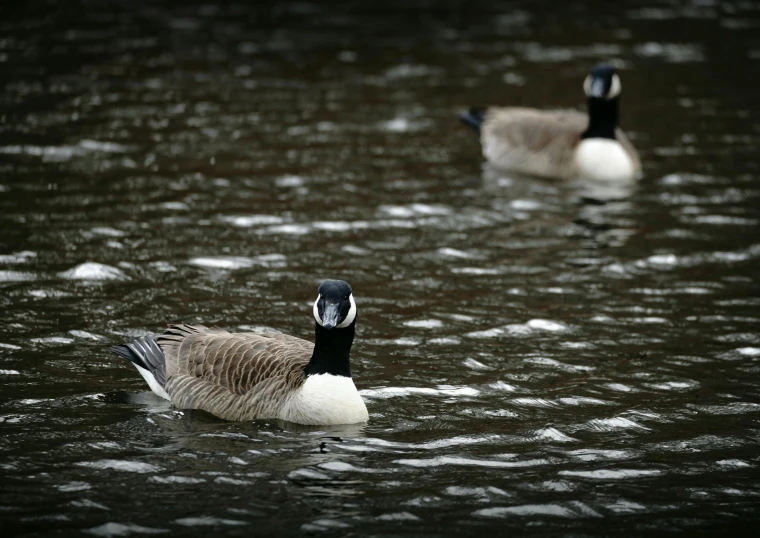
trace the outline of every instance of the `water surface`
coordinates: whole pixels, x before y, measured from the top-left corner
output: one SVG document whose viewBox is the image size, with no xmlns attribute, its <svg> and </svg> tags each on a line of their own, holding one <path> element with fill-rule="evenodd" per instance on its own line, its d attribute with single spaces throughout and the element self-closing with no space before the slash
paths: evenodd
<svg viewBox="0 0 760 538">
<path fill-rule="evenodd" d="M 385 3 L 383 7 L 323 3 L 49 2 L 0 10 L 0 374 L 0 529 L 9 535 L 229 535 L 480 536 L 483 532 L 545 536 L 634 536 L 663 531 L 726 532 L 756 523 L 759 504 L 760 343 L 760 176 L 757 71 L 760 60 L 758 4 L 738 1 L 570 3 L 548 7 L 529 2 Z M 352 370 L 372 416 L 367 425 L 315 428 L 268 422 L 228 423 L 201 412 L 177 410 L 149 393 L 134 369 L 106 351 L 108 346 L 157 330 L 170 322 L 205 322 L 234 330 L 269 329 L 312 338 L 311 304 L 324 277 L 350 281 L 360 309 Z M 613 58 L 623 80 L 622 123 L 641 153 L 646 175 L 637 186 L 620 190 L 515 177 L 483 167 L 476 138 L 456 121 L 458 109 L 475 104 L 582 107 L 581 82 L 591 64 Z"/>
</svg>

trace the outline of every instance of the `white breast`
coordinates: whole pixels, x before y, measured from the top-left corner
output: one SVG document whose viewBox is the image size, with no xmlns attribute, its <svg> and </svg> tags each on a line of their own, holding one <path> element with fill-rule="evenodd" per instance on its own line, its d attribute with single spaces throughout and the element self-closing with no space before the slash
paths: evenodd
<svg viewBox="0 0 760 538">
<path fill-rule="evenodd" d="M 282 408 L 279 418 L 293 422 L 310 425 L 354 424 L 368 421 L 367 409 L 356 388 L 351 378 L 347 377 L 328 374 L 319 374 L 308 377 L 301 388 L 291 396 Z"/>
<path fill-rule="evenodd" d="M 635 178 L 635 166 L 633 160 L 623 148 L 620 143 L 615 140 L 603 138 L 589 138 L 581 141 L 575 152 L 575 160 L 579 177 L 585 179 L 611 181 L 629 181 Z"/>
</svg>

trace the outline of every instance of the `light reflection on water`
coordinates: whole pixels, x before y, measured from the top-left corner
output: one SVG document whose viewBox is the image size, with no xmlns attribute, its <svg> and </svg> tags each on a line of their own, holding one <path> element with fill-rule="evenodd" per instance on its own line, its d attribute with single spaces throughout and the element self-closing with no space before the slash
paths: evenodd
<svg viewBox="0 0 760 538">
<path fill-rule="evenodd" d="M 758 101 L 748 74 L 758 57 L 750 41 L 758 10 L 752 3 L 709 3 L 558 6 L 547 13 L 529 3 L 472 4 L 467 17 L 389 8 L 370 12 L 308 3 L 248 6 L 203 4 L 93 5 L 77 15 L 52 1 L 43 15 L 32 10 L 0 22 L 0 70 L 6 81 L 0 102 L 1 308 L 0 529 L 29 536 L 82 531 L 98 536 L 269 532 L 283 534 L 476 535 L 488 530 L 554 535 L 640 534 L 662 529 L 727 530 L 757 519 L 758 327 L 758 131 L 751 115 Z M 199 412 L 180 411 L 147 393 L 139 376 L 105 351 L 109 345 L 156 330 L 169 321 L 197 321 L 243 330 L 275 330 L 310 338 L 309 304 L 320 278 L 343 277 L 353 285 L 360 310 L 352 367 L 371 414 L 368 425 L 311 428 L 282 423 L 229 424 Z M 614 55 L 623 80 L 622 123 L 641 152 L 646 178 L 630 186 L 562 184 L 504 174 L 481 165 L 477 141 L 455 121 L 458 108 L 486 103 L 569 107 L 582 105 L 580 82 L 590 63 Z"/>
</svg>

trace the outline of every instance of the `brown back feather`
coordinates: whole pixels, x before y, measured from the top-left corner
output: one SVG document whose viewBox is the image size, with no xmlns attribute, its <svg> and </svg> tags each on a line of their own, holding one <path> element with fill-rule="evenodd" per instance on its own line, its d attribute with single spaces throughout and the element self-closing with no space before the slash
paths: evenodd
<svg viewBox="0 0 760 538">
<path fill-rule="evenodd" d="M 574 177 L 577 173 L 574 156 L 575 149 L 581 140 L 581 136 L 588 126 L 588 117 L 586 113 L 572 110 L 542 110 L 518 107 L 489 109 L 482 130 L 481 140 L 488 159 L 497 167 L 529 174 L 567 179 Z M 620 129 L 616 129 L 616 138 L 634 161 L 636 171 L 640 169 L 639 157 L 630 142 Z"/>
<path fill-rule="evenodd" d="M 167 382 L 165 387 L 175 405 L 184 408 L 201 408 L 221 417 L 236 420 L 266 415 L 268 407 L 276 404 L 276 398 L 302 385 L 305 379 L 304 370 L 313 352 L 313 343 L 295 337 L 274 333 L 230 333 L 224 330 L 197 325 L 171 325 L 156 341 L 166 357 Z"/>
</svg>

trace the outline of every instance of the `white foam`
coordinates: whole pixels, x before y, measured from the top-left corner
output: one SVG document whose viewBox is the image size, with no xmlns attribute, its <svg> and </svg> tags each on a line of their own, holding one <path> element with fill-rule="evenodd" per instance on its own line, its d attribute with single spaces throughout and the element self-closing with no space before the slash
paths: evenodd
<svg viewBox="0 0 760 538">
<path fill-rule="evenodd" d="M 741 217 L 722 215 L 701 215 L 693 218 L 693 222 L 703 224 L 731 225 L 748 226 L 752 226 L 757 225 L 759 221 L 755 219 Z"/>
<path fill-rule="evenodd" d="M 357 223 L 353 222 L 341 221 L 317 221 L 312 223 L 312 228 L 316 230 L 338 232 L 343 232 L 352 230 L 356 227 Z"/>
<path fill-rule="evenodd" d="M 186 211 L 190 210 L 190 206 L 186 203 L 175 201 L 171 201 L 169 202 L 165 202 L 159 205 L 161 208 L 170 210 L 179 211 Z"/>
<path fill-rule="evenodd" d="M 612 390 L 619 392 L 638 392 L 638 389 L 636 389 L 627 385 L 619 383 L 608 383 L 604 385 Z"/>
<path fill-rule="evenodd" d="M 647 42 L 634 46 L 634 50 L 635 54 L 646 57 L 661 57 L 666 61 L 671 63 L 700 62 L 705 60 L 704 53 L 699 45 L 679 43 L 669 43 Z"/>
<path fill-rule="evenodd" d="M 473 514 L 477 516 L 488 517 L 502 517 L 510 515 L 525 516 L 549 516 L 564 517 L 568 518 L 577 517 L 576 513 L 570 509 L 557 504 L 539 504 L 535 505 L 526 505 L 506 507 L 496 507 L 477 510 Z"/>
<path fill-rule="evenodd" d="M 0 282 L 4 281 L 7 282 L 16 282 L 36 280 L 36 277 L 34 274 L 27 272 L 0 270 Z"/>
<path fill-rule="evenodd" d="M 286 258 L 283 254 L 269 254 L 254 257 L 254 258 L 238 256 L 226 256 L 198 257 L 190 259 L 188 263 L 196 266 L 213 269 L 234 270 L 253 267 L 258 265 L 268 267 L 284 267 Z"/>
<path fill-rule="evenodd" d="M 370 254 L 372 251 L 366 248 L 353 245 L 345 245 L 341 247 L 341 250 L 349 254 L 353 255 L 364 256 Z"/>
<path fill-rule="evenodd" d="M 464 335 L 468 337 L 481 339 L 486 338 L 492 338 L 508 334 L 517 335 L 527 335 L 537 331 L 560 332 L 570 330 L 566 325 L 554 321 L 539 319 L 535 319 L 529 321 L 524 324 L 512 324 L 479 331 L 473 331 Z"/>
<path fill-rule="evenodd" d="M 461 387 L 442 385 L 437 388 L 415 387 L 387 387 L 375 389 L 364 389 L 359 392 L 361 396 L 366 398 L 383 399 L 398 397 L 405 397 L 414 395 L 470 397 L 480 395 L 479 391 L 470 387 Z"/>
<path fill-rule="evenodd" d="M 383 521 L 422 521 L 419 517 L 414 515 L 409 512 L 397 512 L 393 513 L 389 513 L 377 516 L 377 519 Z"/>
<path fill-rule="evenodd" d="M 227 484 L 237 486 L 246 486 L 250 485 L 254 483 L 254 481 L 239 479 L 234 478 L 230 477 L 219 476 L 214 479 L 214 482 L 218 484 Z"/>
<path fill-rule="evenodd" d="M 298 479 L 321 480 L 328 480 L 331 478 L 328 475 L 309 468 L 301 468 L 290 472 L 287 477 L 291 479 L 297 478 Z"/>
<path fill-rule="evenodd" d="M 109 508 L 103 504 L 97 503 L 88 499 L 80 499 L 76 500 L 70 501 L 70 505 L 77 508 L 82 508 L 104 510 L 109 510 Z"/>
<path fill-rule="evenodd" d="M 77 466 L 92 468 L 100 470 L 113 470 L 137 473 L 150 473 L 162 471 L 162 468 L 156 465 L 141 462 L 122 460 L 104 459 L 106 460 L 101 460 L 81 462 L 76 463 Z"/>
<path fill-rule="evenodd" d="M 556 332 L 563 331 L 567 330 L 567 326 L 560 323 L 542 319 L 535 319 L 528 321 L 526 325 L 531 329 L 548 331 L 552 332 Z"/>
<path fill-rule="evenodd" d="M 437 319 L 425 319 L 421 320 L 412 320 L 404 322 L 403 324 L 408 327 L 416 328 L 435 329 L 443 327 L 443 323 Z"/>
<path fill-rule="evenodd" d="M 502 328 L 493 328 L 485 330 L 481 331 L 475 331 L 467 333 L 464 336 L 472 338 L 476 338 L 483 339 L 497 337 L 503 335 L 506 331 Z"/>
<path fill-rule="evenodd" d="M 90 340 L 99 341 L 104 340 L 104 337 L 96 334 L 85 331 L 79 330 L 70 330 L 69 333 L 73 336 Z"/>
<path fill-rule="evenodd" d="M 465 367 L 475 370 L 484 371 L 493 370 L 494 368 L 478 361 L 472 358 L 467 358 L 462 362 Z"/>
<path fill-rule="evenodd" d="M 304 235 L 310 233 L 311 229 L 309 226 L 301 224 L 281 224 L 283 225 L 271 226 L 263 230 L 265 234 L 279 234 L 300 235 Z"/>
<path fill-rule="evenodd" d="M 600 469 L 591 471 L 578 471 L 562 470 L 557 474 L 564 476 L 569 476 L 585 478 L 606 480 L 634 478 L 646 476 L 655 476 L 663 474 L 663 471 L 659 470 L 621 469 L 614 470 L 610 469 Z"/>
<path fill-rule="evenodd" d="M 58 290 L 42 289 L 38 289 L 34 290 L 30 290 L 26 293 L 30 296 L 38 298 L 68 297 L 72 295 L 72 294 Z"/>
<path fill-rule="evenodd" d="M 490 493 L 506 497 L 510 497 L 510 494 L 503 490 L 492 486 L 488 487 L 475 487 L 453 486 L 448 486 L 445 490 L 446 494 L 454 496 L 473 497 L 487 501 Z"/>
<path fill-rule="evenodd" d="M 453 210 L 447 206 L 441 205 L 433 205 L 418 203 L 403 206 L 393 205 L 382 205 L 377 209 L 381 212 L 396 218 L 409 218 L 421 216 L 443 216 L 452 214 Z"/>
<path fill-rule="evenodd" d="M 54 486 L 58 491 L 65 492 L 72 492 L 83 491 L 91 489 L 91 485 L 86 482 L 78 481 L 74 481 Z"/>
<path fill-rule="evenodd" d="M 698 387 L 699 383 L 695 381 L 666 381 L 668 382 L 656 383 L 649 383 L 645 385 L 649 387 L 662 390 L 672 390 L 681 391 L 693 389 Z"/>
<path fill-rule="evenodd" d="M 112 142 L 104 142 L 88 139 L 82 139 L 78 145 L 82 148 L 89 151 L 98 152 L 117 153 L 130 151 L 130 147 Z"/>
<path fill-rule="evenodd" d="M 216 257 L 200 257 L 189 259 L 189 264 L 207 268 L 233 270 L 237 269 L 253 267 L 255 264 L 251 258 L 230 256 L 220 256 Z"/>
<path fill-rule="evenodd" d="M 66 337 L 44 337 L 40 338 L 33 338 L 29 341 L 35 343 L 48 344 L 70 344 L 74 342 L 74 340 L 70 338 Z"/>
<path fill-rule="evenodd" d="M 286 188 L 302 187 L 305 183 L 304 178 L 298 176 L 292 175 L 288 175 L 279 178 L 275 180 L 275 184 L 277 187 Z"/>
<path fill-rule="evenodd" d="M 752 465 L 744 460 L 734 459 L 728 459 L 716 461 L 716 464 L 722 467 L 733 468 L 742 468 L 751 467 Z"/>
<path fill-rule="evenodd" d="M 560 404 L 553 400 L 543 398 L 531 397 L 520 397 L 512 400 L 513 405 L 521 405 L 531 407 L 539 407 L 546 408 L 559 407 Z"/>
<path fill-rule="evenodd" d="M 636 452 L 624 450 L 583 449 L 579 449 L 567 452 L 573 459 L 585 462 L 600 461 L 619 460 L 630 459 L 636 456 Z"/>
<path fill-rule="evenodd" d="M 124 232 L 113 228 L 107 227 L 94 227 L 89 231 L 91 234 L 104 236 L 109 237 L 123 237 L 127 234 Z"/>
<path fill-rule="evenodd" d="M 558 402 L 565 405 L 575 406 L 590 405 L 612 405 L 611 403 L 600 399 L 588 397 L 562 397 L 557 399 Z"/>
<path fill-rule="evenodd" d="M 450 268 L 451 272 L 456 274 L 473 275 L 478 276 L 497 275 L 503 273 L 503 270 L 499 268 L 468 267 L 462 267 L 460 268 Z"/>
<path fill-rule="evenodd" d="M 0 375 L 20 375 L 20 372 L 16 370 L 2 369 L 0 369 Z"/>
<path fill-rule="evenodd" d="M 750 347 L 746 347 L 742 348 L 738 348 L 736 351 L 740 354 L 746 356 L 760 356 L 760 348 Z"/>
<path fill-rule="evenodd" d="M 427 344 L 432 345 L 457 345 L 461 343 L 461 339 L 457 337 L 440 337 L 436 338 L 428 339 Z"/>
<path fill-rule="evenodd" d="M 515 386 L 500 380 L 493 383 L 489 384 L 489 387 L 498 390 L 509 392 L 513 392 L 519 389 Z"/>
<path fill-rule="evenodd" d="M 258 214 L 256 215 L 232 216 L 225 216 L 220 218 L 221 221 L 240 227 L 252 227 L 262 225 L 272 225 L 284 223 L 284 218 L 274 215 Z"/>
<path fill-rule="evenodd" d="M 678 262 L 678 257 L 673 254 L 664 254 L 658 255 L 649 256 L 646 260 L 647 263 L 658 265 L 676 265 Z"/>
<path fill-rule="evenodd" d="M 352 526 L 347 523 L 332 519 L 322 518 L 313 521 L 309 523 L 306 523 L 301 526 L 301 530 L 307 532 L 317 532 L 348 528 Z"/>
<path fill-rule="evenodd" d="M 391 120 L 386 121 L 382 121 L 378 123 L 378 127 L 382 130 L 393 132 L 407 132 L 411 130 L 413 123 L 406 118 L 398 117 Z"/>
<path fill-rule="evenodd" d="M 593 366 L 577 365 L 567 364 L 551 358 L 545 357 L 527 357 L 523 360 L 530 363 L 554 368 L 560 370 L 576 372 L 581 371 L 592 371 L 596 368 Z"/>
<path fill-rule="evenodd" d="M 395 460 L 394 463 L 421 468 L 438 467 L 451 465 L 458 466 L 470 466 L 488 468 L 514 468 L 531 467 L 541 465 L 545 465 L 550 462 L 545 459 L 540 459 L 513 461 L 509 461 L 487 460 L 454 456 L 439 456 L 434 458 L 422 459 L 403 459 Z"/>
<path fill-rule="evenodd" d="M 76 146 L 46 146 L 24 145 L 13 145 L 11 146 L 0 146 L 0 153 L 19 155 L 27 155 L 39 157 L 48 162 L 55 162 L 66 161 L 70 159 L 74 156 L 84 155 L 84 149 Z"/>
<path fill-rule="evenodd" d="M 5 264 L 14 264 L 25 263 L 38 255 L 34 252 L 30 251 L 19 251 L 21 252 L 5 255 L 0 255 L 0 263 Z"/>
<path fill-rule="evenodd" d="M 495 444 L 503 441 L 504 436 L 495 434 L 486 434 L 482 435 L 464 435 L 434 440 L 422 443 L 405 443 L 388 441 L 384 439 L 374 438 L 368 438 L 365 444 L 391 448 L 433 450 L 455 446 L 466 446 L 486 443 Z"/>
<path fill-rule="evenodd" d="M 166 529 L 147 527 L 131 523 L 124 524 L 113 522 L 109 522 L 83 531 L 96 536 L 109 537 L 107 538 L 115 537 L 128 536 L 132 534 L 157 534 L 168 533 L 171 531 Z"/>
<path fill-rule="evenodd" d="M 160 272 L 177 272 L 177 267 L 165 261 L 156 261 L 149 263 L 149 266 L 156 270 Z"/>
<path fill-rule="evenodd" d="M 128 278 L 120 269 L 107 265 L 94 262 L 85 262 L 67 271 L 58 274 L 60 277 L 72 280 L 93 281 L 118 280 L 128 280 Z"/>
<path fill-rule="evenodd" d="M 633 429 L 648 430 L 650 429 L 624 417 L 615 417 L 607 419 L 593 419 L 587 422 L 587 424 L 592 430 L 601 431 L 611 431 L 625 429 Z"/>
<path fill-rule="evenodd" d="M 369 468 L 359 467 L 345 462 L 339 461 L 332 461 L 319 464 L 319 467 L 323 469 L 338 472 L 353 472 L 374 473 L 383 472 L 382 470 Z"/>
<path fill-rule="evenodd" d="M 579 440 L 564 434 L 556 428 L 550 427 L 545 427 L 547 428 L 540 429 L 535 432 L 535 436 L 537 439 L 550 441 L 557 442 L 575 442 Z"/>
<path fill-rule="evenodd" d="M 647 511 L 648 507 L 644 505 L 634 502 L 625 500 L 626 499 L 621 499 L 616 502 L 611 504 L 606 505 L 606 507 L 613 512 L 621 514 L 629 514 L 639 512 Z"/>
<path fill-rule="evenodd" d="M 232 526 L 237 526 L 248 525 L 248 522 L 244 521 L 220 518 L 209 516 L 202 516 L 198 517 L 188 517 L 175 519 L 174 522 L 180 525 L 189 527 L 206 526 L 217 526 L 221 525 Z"/>
<path fill-rule="evenodd" d="M 447 247 L 443 247 L 438 249 L 438 253 L 442 256 L 450 257 L 454 258 L 469 259 L 478 257 L 465 251 Z"/>
<path fill-rule="evenodd" d="M 541 209 L 543 207 L 541 203 L 537 201 L 533 200 L 512 200 L 509 205 L 512 209 L 525 211 Z"/>
<path fill-rule="evenodd" d="M 392 342 L 397 345 L 402 346 L 417 346 L 421 344 L 421 340 L 417 338 L 407 337 L 398 338 L 393 340 Z"/>
<path fill-rule="evenodd" d="M 399 64 L 386 70 L 385 76 L 392 79 L 399 78 L 408 78 L 428 76 L 435 74 L 440 73 L 440 69 L 424 65 L 416 64 Z"/>
</svg>

